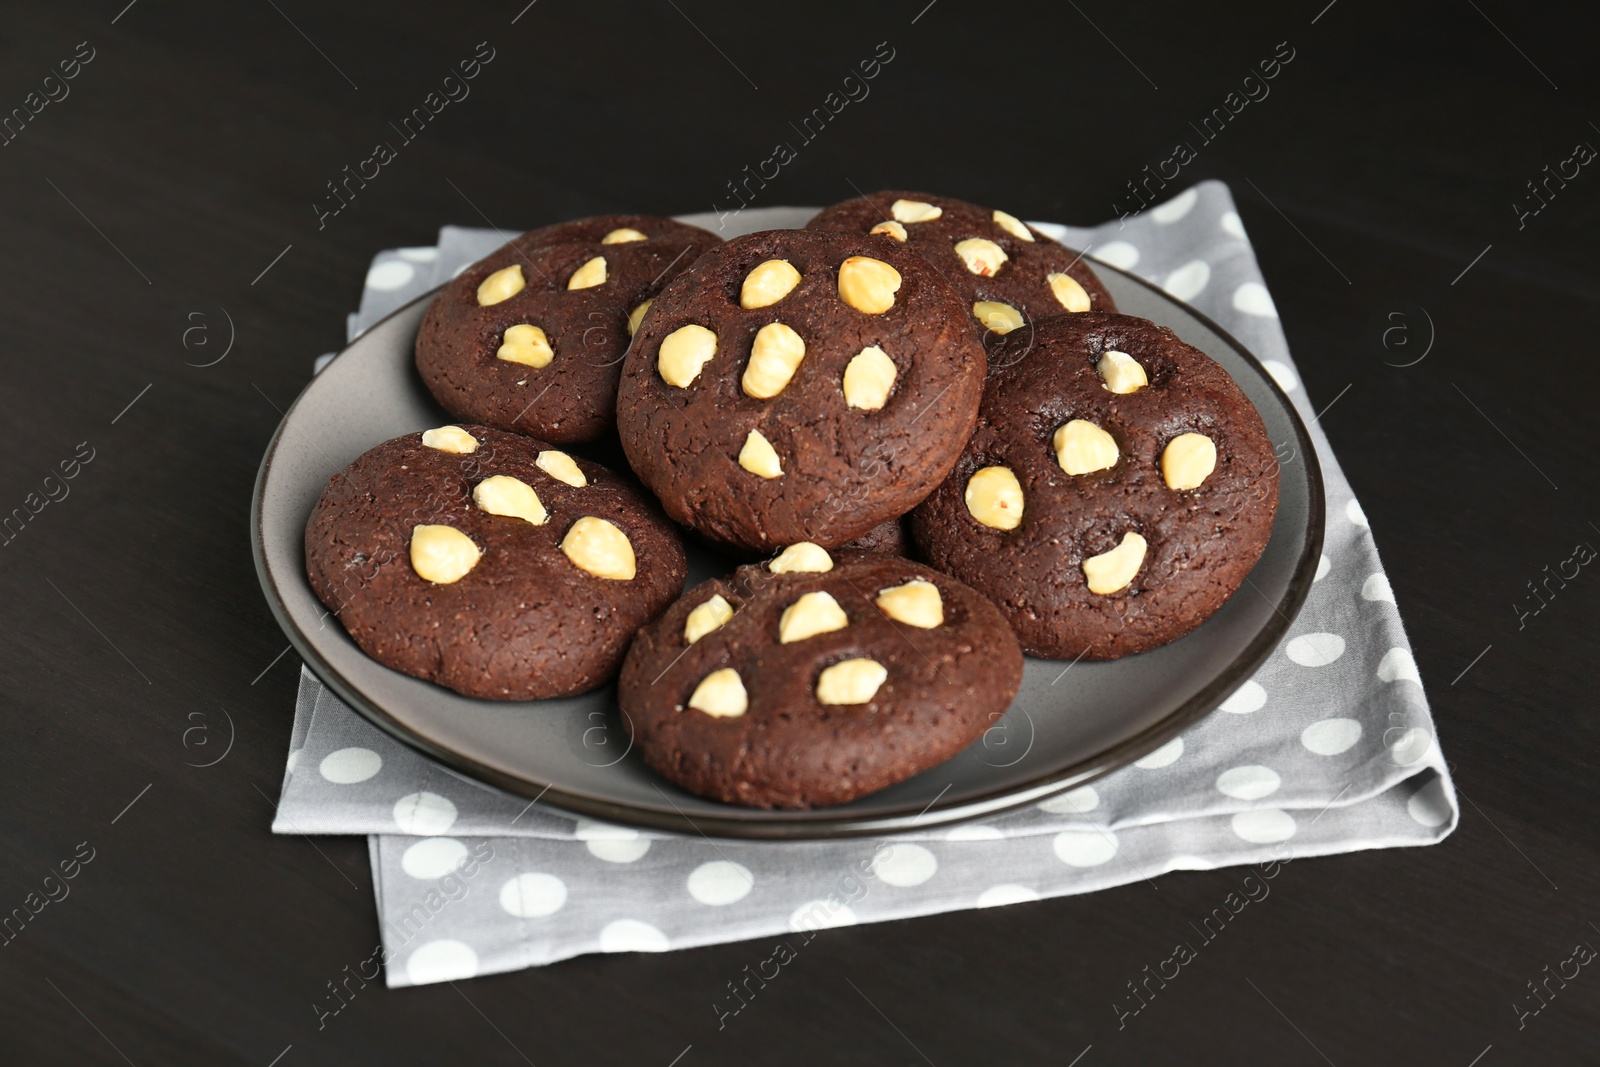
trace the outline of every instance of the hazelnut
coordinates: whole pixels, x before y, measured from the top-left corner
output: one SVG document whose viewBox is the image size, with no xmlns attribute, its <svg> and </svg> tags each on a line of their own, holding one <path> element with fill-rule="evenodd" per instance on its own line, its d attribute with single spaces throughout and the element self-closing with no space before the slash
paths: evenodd
<svg viewBox="0 0 1600 1067">
<path fill-rule="evenodd" d="M 885 235 L 902 242 L 907 241 L 907 231 L 901 223 L 896 221 L 885 221 L 877 224 L 868 232 L 873 235 Z"/>
<path fill-rule="evenodd" d="M 410 560 L 414 571 L 425 580 L 437 584 L 450 584 L 457 581 L 473 569 L 482 558 L 482 551 L 467 535 L 449 525 L 416 525 L 413 530 L 409 548 Z"/>
<path fill-rule="evenodd" d="M 628 330 L 630 338 L 635 335 L 644 317 L 653 303 L 654 297 L 643 302 L 631 311 L 628 317 Z"/>
<path fill-rule="evenodd" d="M 787 386 L 806 353 L 805 341 L 791 328 L 779 321 L 762 326 L 754 338 L 750 358 L 741 380 L 741 385 L 745 394 L 758 399 L 769 399 L 778 395 Z"/>
<path fill-rule="evenodd" d="M 783 300 L 801 281 L 801 274 L 787 260 L 773 259 L 761 263 L 749 272 L 742 283 L 740 297 L 740 306 L 746 310 L 769 306 Z"/>
<path fill-rule="evenodd" d="M 1091 310 L 1091 300 L 1087 292 L 1079 282 L 1067 273 L 1048 273 L 1047 279 L 1053 294 L 1066 311 L 1073 313 L 1079 313 Z"/>
<path fill-rule="evenodd" d="M 567 290 L 574 290 L 595 287 L 603 284 L 607 279 L 607 265 L 604 257 L 595 257 L 582 264 L 570 277 L 567 284 Z"/>
<path fill-rule="evenodd" d="M 627 227 L 611 230 L 601 240 L 601 244 L 617 244 L 648 240 L 647 235 L 636 229 Z"/>
<path fill-rule="evenodd" d="M 700 325 L 686 325 L 667 335 L 660 344 L 657 361 L 659 374 L 668 384 L 685 389 L 697 378 L 704 365 L 714 357 L 717 349 L 717 335 L 712 331 Z"/>
<path fill-rule="evenodd" d="M 424 446 L 455 454 L 469 454 L 475 452 L 479 446 L 478 440 L 459 426 L 449 425 L 424 431 L 421 436 L 421 442 Z"/>
<path fill-rule="evenodd" d="M 936 585 L 923 579 L 913 579 L 901 585 L 881 590 L 874 601 L 883 613 L 894 620 L 923 629 L 933 629 L 943 624 L 944 616 L 941 595 Z"/>
<path fill-rule="evenodd" d="M 881 664 L 868 658 L 854 658 L 837 663 L 821 671 L 816 688 L 816 697 L 819 703 L 827 705 L 859 705 L 871 701 L 887 677 L 887 669 Z"/>
<path fill-rule="evenodd" d="M 869 314 L 880 314 L 889 310 L 895 304 L 895 295 L 901 286 L 902 278 L 898 271 L 888 263 L 870 257 L 851 256 L 842 263 L 838 272 L 838 290 L 842 299 L 853 308 Z"/>
<path fill-rule="evenodd" d="M 685 645 L 692 645 L 707 634 L 717 630 L 733 617 L 733 608 L 726 599 L 719 594 L 715 594 L 706 601 L 694 608 L 686 618 L 684 632 Z"/>
<path fill-rule="evenodd" d="M 970 238 L 956 243 L 953 248 L 970 273 L 984 277 L 992 277 L 998 272 L 1003 264 L 1008 261 L 1008 257 L 998 244 L 984 238 Z"/>
<path fill-rule="evenodd" d="M 1024 325 L 1024 319 L 1020 311 L 1009 305 L 995 301 L 980 301 L 973 304 L 973 314 L 983 326 L 992 332 L 1003 335 Z"/>
<path fill-rule="evenodd" d="M 533 489 L 521 480 L 511 476 L 497 475 L 484 480 L 474 487 L 472 495 L 475 504 L 482 510 L 490 514 L 522 519 L 534 525 L 543 525 L 548 519 L 547 511 Z"/>
<path fill-rule="evenodd" d="M 1141 535 L 1127 531 L 1118 545 L 1104 553 L 1084 559 L 1082 566 L 1091 593 L 1105 595 L 1117 592 L 1130 584 L 1142 564 L 1146 553 L 1147 543 Z"/>
<path fill-rule="evenodd" d="M 509 327 L 503 334 L 503 342 L 497 352 L 497 359 L 543 369 L 553 360 L 553 352 L 545 332 L 537 326 L 522 324 Z"/>
<path fill-rule="evenodd" d="M 797 642 L 819 634 L 841 630 L 849 625 L 849 618 L 832 595 L 824 591 L 805 593 L 784 611 L 779 621 L 779 639 L 781 644 Z"/>
<path fill-rule="evenodd" d="M 827 551 L 814 543 L 800 542 L 786 548 L 768 564 L 768 569 L 773 573 L 794 573 L 803 572 L 822 573 L 830 571 L 833 567 L 833 562 Z"/>
<path fill-rule="evenodd" d="M 520 264 L 514 264 L 489 274 L 477 288 L 477 301 L 480 306 L 487 306 L 499 303 L 515 295 L 525 288 L 526 284 Z"/>
<path fill-rule="evenodd" d="M 689 699 L 688 707 L 714 717 L 741 717 L 748 709 L 748 695 L 737 671 L 732 668 L 723 668 L 708 675 L 700 682 Z"/>
<path fill-rule="evenodd" d="M 965 491 L 965 503 L 972 516 L 983 525 L 1002 530 L 1013 530 L 1021 524 L 1024 508 L 1023 491 L 1014 473 L 1006 466 L 989 466 L 979 470 L 969 478 Z"/>
<path fill-rule="evenodd" d="M 1142 366 L 1129 354 L 1114 350 L 1110 350 L 1102 353 L 1096 365 L 1097 372 L 1101 378 L 1106 389 L 1115 394 L 1127 394 L 1135 392 L 1148 385 L 1148 379 Z"/>
<path fill-rule="evenodd" d="M 891 214 L 894 220 L 904 223 L 915 223 L 931 221 L 942 216 L 942 208 L 926 202 L 898 199 L 891 205 Z"/>
<path fill-rule="evenodd" d="M 566 453 L 555 450 L 548 450 L 538 453 L 535 462 L 537 467 L 553 478 L 575 488 L 581 488 L 587 485 L 587 478 L 572 458 Z"/>
<path fill-rule="evenodd" d="M 1034 242 L 1035 238 L 1031 230 L 1018 218 L 1006 212 L 999 210 L 994 210 L 992 216 L 993 221 L 1005 231 L 1015 237 L 1026 242 Z"/>
<path fill-rule="evenodd" d="M 1053 443 L 1060 468 L 1068 475 L 1081 475 L 1111 468 L 1118 462 L 1119 451 L 1115 441 L 1109 433 L 1093 423 L 1075 418 L 1058 428 L 1054 433 Z"/>
<path fill-rule="evenodd" d="M 779 457 L 771 444 L 759 431 L 750 430 L 738 456 L 738 463 L 743 469 L 764 479 L 773 479 L 781 476 L 783 472 Z"/>
<path fill-rule="evenodd" d="M 607 520 L 592 516 L 585 516 L 576 521 L 565 535 L 559 548 L 575 566 L 597 577 L 613 580 L 630 580 L 636 576 L 636 561 L 632 546 L 626 535 L 614 524 Z"/>
<path fill-rule="evenodd" d="M 1215 469 L 1218 452 L 1212 439 L 1202 434 L 1189 432 L 1177 436 L 1168 443 L 1162 453 L 1161 466 L 1164 480 L 1169 488 L 1180 491 L 1198 488 Z"/>
<path fill-rule="evenodd" d="M 864 410 L 880 410 L 885 404 L 897 375 L 897 369 L 891 358 L 877 345 L 866 347 L 850 360 L 843 374 L 842 389 L 849 407 Z"/>
</svg>

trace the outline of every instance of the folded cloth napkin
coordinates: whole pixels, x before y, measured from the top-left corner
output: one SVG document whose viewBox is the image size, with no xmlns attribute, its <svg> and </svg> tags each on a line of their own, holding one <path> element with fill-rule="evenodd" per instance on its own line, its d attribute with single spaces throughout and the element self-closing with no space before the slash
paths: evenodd
<svg viewBox="0 0 1600 1067">
<path fill-rule="evenodd" d="M 1315 419 L 1227 186 L 1207 181 L 1142 214 L 1091 229 L 1036 224 L 1070 245 L 1155 283 L 1216 321 L 1262 360 L 1307 421 L 1323 472 L 1328 505 L 1325 547 L 1311 594 L 1283 643 L 1253 677 L 1212 715 L 1138 762 L 1082 787 L 985 822 L 830 843 L 742 843 L 632 829 L 595 822 L 477 784 L 375 729 L 304 670 L 275 832 L 298 834 L 369 834 L 381 938 L 372 960 L 384 962 L 389 986 L 421 984 L 539 965 L 587 952 L 656 951 L 757 937 L 781 939 L 771 953 L 791 954 L 819 928 L 1022 902 L 1147 880 L 1170 870 L 1281 862 L 1287 858 L 1437 842 L 1454 830 L 1459 811 L 1415 662 L 1365 517 Z M 351 336 L 498 246 L 509 234 L 446 227 L 437 246 L 384 252 L 373 262 Z M 730 995 L 717 1014 L 736 1014 L 743 1002 Z"/>
</svg>

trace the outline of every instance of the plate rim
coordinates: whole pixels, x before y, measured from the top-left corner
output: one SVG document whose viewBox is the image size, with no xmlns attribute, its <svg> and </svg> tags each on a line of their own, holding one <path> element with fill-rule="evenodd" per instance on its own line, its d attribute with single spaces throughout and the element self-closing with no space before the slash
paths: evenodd
<svg viewBox="0 0 1600 1067">
<path fill-rule="evenodd" d="M 635 807 L 506 774 L 417 734 L 349 684 L 292 620 L 266 558 L 262 522 L 262 503 L 274 459 L 290 419 L 317 379 L 315 373 L 285 410 L 261 459 L 252 493 L 250 515 L 252 556 L 258 579 L 272 615 L 306 665 L 337 696 L 390 736 L 472 779 L 519 796 L 532 798 L 577 817 L 591 817 L 624 826 L 737 840 L 836 840 L 932 828 L 1016 809 L 1101 778 L 1165 744 L 1211 713 L 1259 669 L 1291 628 L 1311 590 L 1325 540 L 1326 504 L 1322 470 L 1307 428 L 1286 392 L 1253 352 L 1207 316 L 1143 278 L 1086 254 L 1098 268 L 1113 271 L 1185 310 L 1247 361 L 1287 413 L 1298 457 L 1305 462 L 1310 486 L 1308 533 L 1286 589 L 1267 622 L 1225 669 L 1171 713 L 1130 737 L 1067 767 L 1047 772 L 1028 780 L 940 806 L 939 797 L 915 814 L 844 815 L 839 808 L 810 809 L 813 818 L 774 820 L 766 810 L 737 808 L 738 816 L 676 814 Z M 339 350 L 335 359 L 380 325 L 435 297 L 446 282 L 387 313 Z"/>
</svg>

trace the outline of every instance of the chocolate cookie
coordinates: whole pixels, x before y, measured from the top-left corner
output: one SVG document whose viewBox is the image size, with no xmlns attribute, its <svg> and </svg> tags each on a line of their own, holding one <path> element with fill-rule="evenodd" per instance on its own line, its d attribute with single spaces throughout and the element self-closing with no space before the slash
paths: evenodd
<svg viewBox="0 0 1600 1067">
<path fill-rule="evenodd" d="M 745 235 L 707 253 L 657 298 L 625 360 L 618 400 L 618 427 L 629 462 L 672 517 L 725 546 L 762 551 L 803 539 L 834 548 L 907 511 L 945 477 L 974 422 L 986 367 L 984 352 L 967 326 L 963 303 L 925 260 L 900 245 L 871 236 L 784 229 Z"/>
<path fill-rule="evenodd" d="M 635 639 L 619 679 L 618 700 L 636 745 L 649 766 L 691 792 L 730 803 L 765 808 L 803 808 L 843 803 L 893 784 L 953 757 L 999 720 L 1020 686 L 1023 655 L 997 608 L 965 585 L 929 568 L 897 557 L 850 551 L 829 554 L 813 544 L 793 545 L 770 563 L 742 566 L 730 577 L 697 585 Z"/>
<path fill-rule="evenodd" d="M 1062 245 L 1007 213 L 948 197 L 905 191 L 884 191 L 838 203 L 823 210 L 808 223 L 808 228 L 877 234 L 885 240 L 900 241 L 926 257 L 960 293 L 986 345 L 992 346 L 999 338 L 1043 320 L 1069 313 L 1117 310 L 1111 297 L 1079 253 Z"/>
<path fill-rule="evenodd" d="M 912 515 L 913 535 L 929 562 L 996 600 L 1030 654 L 1059 659 L 1110 659 L 1150 649 L 1184 635 L 1211 616 L 1237 589 L 1265 549 L 1277 506 L 1279 472 L 1272 444 L 1253 405 L 1221 367 L 1163 327 L 1131 316 L 1085 312 L 1039 323 L 1027 357 L 990 377 L 978 426 L 950 478 Z"/>
<path fill-rule="evenodd" d="M 660 217 L 610 215 L 562 223 L 525 233 L 479 261 L 445 285 L 428 310 L 417 335 L 414 361 L 429 390 L 451 416 L 562 443 L 596 440 L 614 427 L 616 385 L 622 359 L 643 310 L 662 288 L 720 240 L 707 231 Z"/>
<path fill-rule="evenodd" d="M 672 526 L 636 488 L 597 464 L 573 458 L 531 438 L 468 424 L 404 435 L 371 449 L 330 480 L 308 521 L 305 539 L 307 573 L 314 591 L 366 653 L 384 665 L 474 697 L 512 701 L 568 696 L 596 688 L 613 678 L 633 634 L 679 595 L 686 573 L 685 552 Z"/>
<path fill-rule="evenodd" d="M 839 547 L 868 551 L 897 556 L 908 556 L 911 545 L 905 519 L 901 518 L 885 521 L 866 533 Z"/>
</svg>

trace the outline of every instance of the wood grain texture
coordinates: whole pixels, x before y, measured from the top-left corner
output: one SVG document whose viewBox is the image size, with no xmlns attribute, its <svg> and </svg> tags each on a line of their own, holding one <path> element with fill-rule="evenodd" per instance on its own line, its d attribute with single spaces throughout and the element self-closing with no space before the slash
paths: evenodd
<svg viewBox="0 0 1600 1067">
<path fill-rule="evenodd" d="M 1581 141 L 1600 142 L 1588 111 L 1597 79 L 1580 5 L 1241 4 L 1232 9 L 903 2 L 794 9 L 694 2 L 441 6 L 114 0 L 106 4 L 14 4 L 0 36 L 0 110 L 34 106 L 84 40 L 94 57 L 0 148 L 0 270 L 5 344 L 0 362 L 0 514 L 33 509 L 0 549 L 0 909 L 18 908 L 83 841 L 95 850 L 70 887 L 0 947 L 0 1061 L 73 1064 L 628 1063 L 1284 1063 L 1566 1064 L 1600 1061 L 1600 975 L 1587 968 L 1521 1029 L 1511 1005 L 1581 940 L 1600 946 L 1595 687 L 1600 578 L 1586 569 L 1520 625 L 1515 603 L 1581 540 L 1600 545 L 1594 355 L 1598 175 L 1582 171 L 1521 220 L 1515 204 Z M 338 347 L 374 250 L 430 242 L 440 223 L 522 228 L 605 211 L 668 213 L 734 207 L 730 183 L 758 204 L 827 204 L 859 190 L 912 185 L 1000 206 L 1020 217 L 1094 223 L 1255 70 L 1285 40 L 1295 58 L 1184 167 L 1180 182 L 1219 177 L 1233 186 L 1310 393 L 1376 533 L 1465 802 L 1461 829 L 1440 847 L 1292 862 L 1253 908 L 1120 1032 L 1111 1003 L 1238 882 L 1237 871 L 1180 874 L 1095 895 L 825 933 L 720 1033 L 711 1006 L 733 977 L 771 952 L 759 941 L 654 956 L 594 957 L 453 987 L 364 992 L 319 1032 L 313 1003 L 377 941 L 365 843 L 269 834 L 294 703 L 295 665 L 258 592 L 245 538 L 251 485 L 262 450 L 317 354 Z M 495 57 L 409 140 L 394 128 L 487 41 Z M 327 186 L 383 142 L 394 155 L 333 215 Z M 93 456 L 62 489 L 44 481 L 86 441 Z M 845 77 L 875 55 L 892 57 L 850 102 Z M 780 140 L 794 148 L 774 179 L 759 176 Z"/>
</svg>

